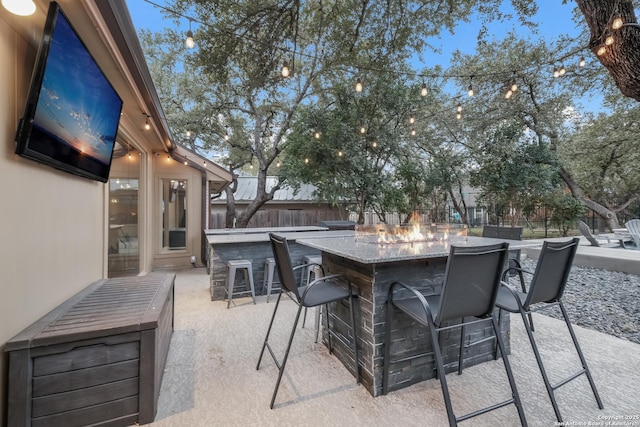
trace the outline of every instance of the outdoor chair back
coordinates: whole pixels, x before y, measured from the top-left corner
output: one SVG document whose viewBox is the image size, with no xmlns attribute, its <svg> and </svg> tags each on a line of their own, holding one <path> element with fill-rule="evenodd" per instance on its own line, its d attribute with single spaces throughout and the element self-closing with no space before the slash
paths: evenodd
<svg viewBox="0 0 640 427">
<path fill-rule="evenodd" d="M 288 244 L 286 238 L 274 234 L 270 234 L 270 238 L 271 242 L 277 270 L 281 282 L 281 286 L 295 298 L 298 303 L 300 303 L 300 296 L 298 288 L 298 283 L 295 278 L 294 268 L 291 259 Z"/>
<path fill-rule="evenodd" d="M 559 300 L 563 295 L 579 242 L 579 238 L 574 238 L 567 242 L 555 242 L 545 241 L 538 260 L 535 271 L 531 280 L 527 297 L 523 305 L 526 308 L 533 304 L 544 302 L 548 303 Z"/>
<path fill-rule="evenodd" d="M 469 317 L 488 317 L 493 311 L 497 293 L 499 288 L 502 270 L 506 264 L 508 246 L 507 243 L 477 247 L 451 247 L 438 309 L 433 322 L 438 326 L 444 321 Z"/>
<path fill-rule="evenodd" d="M 640 219 L 633 219 L 629 221 L 625 224 L 625 225 L 634 242 L 637 249 L 640 248 Z"/>
</svg>

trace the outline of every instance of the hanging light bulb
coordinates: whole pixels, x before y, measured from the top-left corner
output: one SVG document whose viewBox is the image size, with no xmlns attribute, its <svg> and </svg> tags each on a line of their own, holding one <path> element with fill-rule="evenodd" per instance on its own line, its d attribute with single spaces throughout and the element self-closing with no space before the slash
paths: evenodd
<svg viewBox="0 0 640 427">
<path fill-rule="evenodd" d="M 510 99 L 513 94 L 513 91 L 510 89 L 508 89 L 505 95 L 505 99 Z"/>
<path fill-rule="evenodd" d="M 338 152 L 338 156 L 341 157 L 342 157 L 343 153 L 340 149 Z"/>
<path fill-rule="evenodd" d="M 187 156 L 185 156 L 184 163 L 185 166 L 189 165 L 188 164 Z"/>
<path fill-rule="evenodd" d="M 609 34 L 605 39 L 605 45 L 608 46 L 612 46 L 610 45 L 614 44 L 615 40 L 613 36 L 614 35 Z"/>
<path fill-rule="evenodd" d="M 374 148 L 378 147 L 377 146 L 377 142 L 375 141 L 373 141 L 372 146 Z"/>
<path fill-rule="evenodd" d="M 224 136 L 224 140 L 227 141 L 229 141 L 229 137 L 230 138 L 228 134 L 225 134 Z"/>
<path fill-rule="evenodd" d="M 512 82 L 510 89 L 512 93 L 514 93 L 518 90 L 518 86 L 515 80 L 515 78 Z"/>
<path fill-rule="evenodd" d="M 472 83 L 473 75 L 470 79 L 470 83 L 468 89 L 468 96 L 471 97 L 474 95 L 474 91 L 472 85 Z"/>
<path fill-rule="evenodd" d="M 309 159 L 307 158 L 305 158 L 304 162 L 305 160 L 305 164 L 308 164 L 309 163 Z"/>
<path fill-rule="evenodd" d="M 187 130 L 186 133 L 187 138 L 190 138 L 191 136 L 191 131 Z"/>
<path fill-rule="evenodd" d="M 146 129 L 144 130 L 150 130 L 151 128 L 149 121 L 149 117 L 147 114 L 147 116 L 144 128 Z"/>
<path fill-rule="evenodd" d="M 290 72 L 289 65 L 287 61 L 284 61 L 281 70 L 281 76 L 285 78 L 290 76 Z"/>
<path fill-rule="evenodd" d="M 365 134 L 366 132 L 366 128 L 363 124 L 360 128 L 360 132 L 361 134 Z"/>
<path fill-rule="evenodd" d="M 616 17 L 618 18 L 615 18 L 612 24 L 612 28 L 615 30 L 620 29 L 623 25 L 623 21 L 620 17 Z"/>
<path fill-rule="evenodd" d="M 553 77 L 555 78 L 559 77 L 560 74 L 558 69 L 556 68 L 558 67 L 554 67 L 553 72 Z"/>
<path fill-rule="evenodd" d="M 359 93 L 362 92 L 363 88 L 362 82 L 360 78 L 358 77 L 356 80 L 355 90 Z"/>
<path fill-rule="evenodd" d="M 412 124 L 416 123 L 415 122 L 415 118 L 412 114 L 409 119 L 409 123 Z"/>
<path fill-rule="evenodd" d="M 207 165 L 206 161 L 203 161 L 203 167 L 206 168 L 207 166 Z"/>
<path fill-rule="evenodd" d="M 167 154 L 167 159 L 166 157 L 168 163 L 169 162 L 171 161 L 171 158 L 169 154 Z"/>
<path fill-rule="evenodd" d="M 426 84 L 423 81 L 421 89 L 421 95 L 422 97 L 426 97 L 428 92 Z"/>
<path fill-rule="evenodd" d="M 189 28 L 185 42 L 186 47 L 190 49 L 194 48 L 195 47 L 195 43 L 193 37 L 193 33 L 191 29 L 192 18 L 189 18 Z"/>
<path fill-rule="evenodd" d="M 583 55 L 580 59 L 579 64 L 580 67 L 584 67 L 586 64 L 586 62 L 584 57 Z"/>
<path fill-rule="evenodd" d="M 564 66 L 565 65 L 562 65 L 559 70 L 559 74 L 560 76 L 564 76 L 566 74 L 566 70 Z"/>
<path fill-rule="evenodd" d="M 411 136 L 415 136 L 416 135 L 416 131 L 417 130 L 413 129 L 411 131 Z"/>
<path fill-rule="evenodd" d="M 601 46 L 597 51 L 596 53 L 599 57 L 600 56 L 604 55 L 607 51 L 606 47 L 605 46 Z"/>
<path fill-rule="evenodd" d="M 456 114 L 456 118 L 459 120 L 460 120 L 462 116 L 461 112 L 459 112 Z"/>
<path fill-rule="evenodd" d="M 458 113 L 461 113 L 462 111 L 462 107 L 460 103 L 459 102 L 456 109 Z"/>
<path fill-rule="evenodd" d="M 314 134 L 315 139 L 320 139 L 321 135 L 320 132 L 316 130 Z"/>
<path fill-rule="evenodd" d="M 281 166 L 281 164 L 279 160 L 276 164 L 276 167 L 280 168 Z"/>
<path fill-rule="evenodd" d="M 36 7 L 35 3 L 31 0 L 2 0 L 2 4 L 5 8 L 7 10 L 13 14 L 20 16 L 27 16 L 31 15 L 36 11 Z"/>
</svg>

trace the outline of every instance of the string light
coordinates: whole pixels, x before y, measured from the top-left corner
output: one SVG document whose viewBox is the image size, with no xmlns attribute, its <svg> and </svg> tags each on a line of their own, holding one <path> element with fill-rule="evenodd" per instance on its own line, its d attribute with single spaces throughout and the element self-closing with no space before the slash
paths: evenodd
<svg viewBox="0 0 640 427">
<path fill-rule="evenodd" d="M 338 156 L 341 157 L 343 156 L 343 153 L 340 149 L 338 152 Z"/>
<path fill-rule="evenodd" d="M 459 102 L 456 108 L 457 112 L 460 113 L 462 112 L 462 106 Z"/>
<path fill-rule="evenodd" d="M 460 120 L 462 116 L 461 112 L 459 112 L 456 114 L 456 118 L 459 120 Z"/>
<path fill-rule="evenodd" d="M 612 28 L 615 30 L 619 29 L 623 26 L 623 22 L 621 18 L 620 17 L 616 17 L 618 18 L 615 18 L 612 24 Z"/>
<path fill-rule="evenodd" d="M 360 78 L 358 77 L 356 80 L 355 90 L 359 93 L 362 92 L 363 88 L 362 82 Z"/>
<path fill-rule="evenodd" d="M 417 130 L 413 129 L 411 131 L 411 136 L 415 136 L 416 135 L 416 131 Z"/>
<path fill-rule="evenodd" d="M 228 133 L 225 133 L 224 138 L 225 141 L 229 141 L 230 137 L 229 137 Z"/>
<path fill-rule="evenodd" d="M 610 46 L 614 44 L 615 40 L 613 36 L 614 35 L 608 34 L 605 40 L 605 44 L 606 46 Z"/>
<path fill-rule="evenodd" d="M 186 47 L 190 49 L 192 49 L 195 47 L 195 43 L 193 37 L 193 33 L 191 29 L 192 18 L 189 18 L 189 28 L 185 42 Z"/>
<path fill-rule="evenodd" d="M 306 165 L 307 164 L 309 163 L 309 159 L 307 158 L 306 157 L 304 161 Z"/>
<path fill-rule="evenodd" d="M 276 164 L 276 167 L 280 168 L 281 166 L 281 164 L 279 160 Z"/>
<path fill-rule="evenodd" d="M 586 62 L 584 57 L 583 55 L 580 59 L 579 64 L 580 67 L 584 67 L 586 64 Z"/>
<path fill-rule="evenodd" d="M 415 118 L 412 114 L 409 119 L 409 123 L 412 124 L 416 123 L 415 122 Z"/>
<path fill-rule="evenodd" d="M 470 83 L 468 89 L 468 96 L 471 97 L 474 95 L 474 91 L 472 86 L 472 82 L 473 76 L 471 76 L 470 81 Z"/>
<path fill-rule="evenodd" d="M 361 125 L 360 129 L 360 133 L 363 134 L 367 133 L 366 132 L 366 127 L 363 125 Z"/>
<path fill-rule="evenodd" d="M 320 139 L 321 135 L 322 134 L 318 131 L 315 131 L 314 135 L 315 139 Z"/>
<path fill-rule="evenodd" d="M 207 165 L 206 161 L 203 161 L 203 167 L 206 168 L 207 166 Z"/>
<path fill-rule="evenodd" d="M 281 70 L 281 76 L 285 78 L 289 77 L 290 76 L 290 72 L 289 65 L 287 61 L 284 61 Z"/>
<path fill-rule="evenodd" d="M 185 166 L 189 165 L 188 164 L 187 156 L 185 156 L 184 163 Z"/>
<path fill-rule="evenodd" d="M 375 141 L 373 141 L 372 146 L 374 148 L 378 147 L 377 146 L 377 142 Z"/>
<path fill-rule="evenodd" d="M 426 97 L 428 92 L 426 84 L 423 81 L 421 89 L 421 95 L 422 97 Z"/>
<path fill-rule="evenodd" d="M 558 69 L 554 66 L 553 72 L 553 76 L 554 78 L 558 78 L 560 75 L 560 73 Z"/>
<path fill-rule="evenodd" d="M 510 99 L 513 94 L 513 91 L 510 89 L 508 89 L 505 95 L 505 99 Z"/>
<path fill-rule="evenodd" d="M 145 113 L 142 114 L 146 116 L 146 119 L 144 127 L 145 130 L 150 130 L 151 128 L 151 126 L 149 122 L 149 115 Z"/>
<path fill-rule="evenodd" d="M 597 51 L 596 53 L 599 57 L 600 56 L 604 55 L 607 51 L 606 47 L 605 46 L 601 46 Z"/>
<path fill-rule="evenodd" d="M 560 69 L 559 70 L 559 74 L 560 76 L 564 76 L 566 74 L 566 70 L 564 66 L 565 65 L 561 65 Z"/>
</svg>

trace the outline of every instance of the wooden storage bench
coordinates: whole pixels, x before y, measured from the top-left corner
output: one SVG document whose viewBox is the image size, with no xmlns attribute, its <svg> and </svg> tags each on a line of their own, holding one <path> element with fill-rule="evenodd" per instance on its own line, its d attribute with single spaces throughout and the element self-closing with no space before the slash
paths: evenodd
<svg viewBox="0 0 640 427">
<path fill-rule="evenodd" d="M 97 281 L 52 311 L 7 342 L 5 349 L 9 354 L 8 405 L 8 426 L 75 426 L 101 424 L 116 425 L 146 424 L 154 420 L 163 372 L 173 330 L 175 274 L 108 279 Z"/>
</svg>

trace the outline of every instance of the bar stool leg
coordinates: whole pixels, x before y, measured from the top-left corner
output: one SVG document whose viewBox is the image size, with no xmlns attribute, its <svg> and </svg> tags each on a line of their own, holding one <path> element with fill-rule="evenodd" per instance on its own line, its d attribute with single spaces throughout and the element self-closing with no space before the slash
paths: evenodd
<svg viewBox="0 0 640 427">
<path fill-rule="evenodd" d="M 251 295 L 253 302 L 254 306 L 256 304 L 255 295 L 255 291 L 253 279 L 252 269 L 250 266 L 244 269 L 245 273 L 245 284 L 248 284 L 250 287 Z"/>
<path fill-rule="evenodd" d="M 226 285 L 228 302 L 227 309 L 231 308 L 230 307 L 232 297 L 233 293 L 234 283 L 235 282 L 236 268 L 234 267 L 228 267 L 227 270 Z"/>
</svg>

